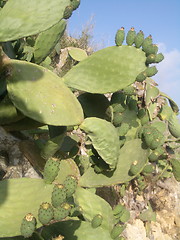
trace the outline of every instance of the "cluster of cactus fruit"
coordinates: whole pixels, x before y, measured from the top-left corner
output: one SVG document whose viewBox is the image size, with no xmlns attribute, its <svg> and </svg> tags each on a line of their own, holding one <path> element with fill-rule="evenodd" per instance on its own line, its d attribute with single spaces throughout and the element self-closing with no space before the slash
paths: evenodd
<svg viewBox="0 0 180 240">
<path fill-rule="evenodd" d="M 26 238 L 31 237 L 40 240 L 85 239 L 97 238 L 123 240 L 122 234 L 130 217 L 130 213 L 123 204 L 119 204 L 112 209 L 109 203 L 96 194 L 96 188 L 121 184 L 121 196 L 125 195 L 127 183 L 134 181 L 140 195 L 146 187 L 148 177 L 168 177 L 173 175 L 180 182 L 180 166 L 179 153 L 175 150 L 179 147 L 180 135 L 180 126 L 177 116 L 179 109 L 175 102 L 165 94 L 160 92 L 152 78 L 157 72 L 156 64 L 162 61 L 164 57 L 162 53 L 158 53 L 158 47 L 154 43 L 151 35 L 145 38 L 142 30 L 136 34 L 135 28 L 130 29 L 126 35 L 123 27 L 116 32 L 115 39 L 116 46 L 109 47 L 96 52 L 89 56 L 82 50 L 74 48 L 69 50 L 69 57 L 74 59 L 75 65 L 64 76 L 61 80 L 52 70 L 50 55 L 64 33 L 66 26 L 66 21 L 80 5 L 80 0 L 52 0 L 50 9 L 48 0 L 38 0 L 39 9 L 43 8 L 38 21 L 33 24 L 20 16 L 19 21 L 27 24 L 21 29 L 17 29 L 10 19 L 6 22 L 7 12 L 12 14 L 12 18 L 17 15 L 17 11 L 21 5 L 21 10 L 36 19 L 36 3 L 26 8 L 27 0 L 19 0 L 18 5 L 15 0 L 0 1 L 1 6 L 0 28 L 4 30 L 0 34 L 0 123 L 5 130 L 10 132 L 17 131 L 31 138 L 35 146 L 35 158 L 31 162 L 41 174 L 42 179 L 10 179 L 0 181 L 0 203 L 6 203 L 0 206 L 0 215 L 5 217 L 0 218 L 0 239 L 21 235 Z M 15 208 L 18 214 L 11 208 L 17 201 L 20 207 Z M 40 131 L 46 134 L 45 139 L 40 138 Z M 17 195 L 23 195 L 26 200 L 19 199 Z M 78 98 L 73 94 L 74 90 L 79 93 Z M 36 139 L 32 137 L 31 130 L 35 132 Z M 37 193 L 32 195 L 31 188 Z M 47 14 L 51 17 L 47 21 Z M 127 45 L 123 45 L 125 38 Z M 6 195 L 8 185 L 8 198 Z"/>
</svg>

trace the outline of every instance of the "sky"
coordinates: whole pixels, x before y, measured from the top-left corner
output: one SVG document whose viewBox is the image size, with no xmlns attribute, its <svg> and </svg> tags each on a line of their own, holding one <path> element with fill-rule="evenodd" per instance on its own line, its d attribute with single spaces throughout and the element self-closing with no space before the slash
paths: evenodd
<svg viewBox="0 0 180 240">
<path fill-rule="evenodd" d="M 106 47 L 115 45 L 114 40 L 116 32 L 119 28 L 123 26 L 126 32 L 126 34 L 131 27 L 135 27 L 136 32 L 142 29 L 146 38 L 150 33 L 153 38 L 153 43 L 158 44 L 159 52 L 162 52 L 165 58 L 162 62 L 156 65 L 158 73 L 152 78 L 158 83 L 160 91 L 164 92 L 170 96 L 178 105 L 180 108 L 180 0 L 130 0 L 126 1 L 118 0 L 81 0 L 81 3 L 79 7 L 68 21 L 68 31 L 71 36 L 76 36 L 81 33 L 82 29 L 90 23 L 93 25 L 92 34 L 93 38 L 92 43 L 99 49 Z"/>
</svg>

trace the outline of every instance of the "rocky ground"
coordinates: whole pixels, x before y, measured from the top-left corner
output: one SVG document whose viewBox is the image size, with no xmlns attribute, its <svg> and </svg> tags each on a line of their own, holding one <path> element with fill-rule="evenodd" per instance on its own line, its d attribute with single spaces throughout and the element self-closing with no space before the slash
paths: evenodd
<svg viewBox="0 0 180 240">
<path fill-rule="evenodd" d="M 147 189 L 141 195 L 135 194 L 132 187 L 130 184 L 123 197 L 119 195 L 120 186 L 118 186 L 111 188 L 98 189 L 98 194 L 103 197 L 113 206 L 119 202 L 123 203 L 130 211 L 131 217 L 123 234 L 127 240 L 179 240 L 180 238 L 180 182 L 177 182 L 173 177 L 165 180 L 158 180 L 155 185 L 150 183 Z M 9 134 L 2 128 L 0 128 L 0 180 L 10 178 L 28 177 L 35 178 L 41 177 L 34 169 L 26 157 L 22 153 L 19 147 L 20 140 L 17 138 Z M 156 222 L 144 222 L 139 219 L 139 213 L 146 209 L 148 202 L 150 202 L 154 212 L 156 213 Z"/>
</svg>

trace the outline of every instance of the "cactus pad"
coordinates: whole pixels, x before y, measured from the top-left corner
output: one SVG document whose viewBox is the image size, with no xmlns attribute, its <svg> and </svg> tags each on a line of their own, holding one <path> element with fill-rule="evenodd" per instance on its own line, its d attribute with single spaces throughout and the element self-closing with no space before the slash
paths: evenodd
<svg viewBox="0 0 180 240">
<path fill-rule="evenodd" d="M 35 0 L 28 1 L 26 0 L 13 1 L 15 0 L 8 0 L 8 1 L 1 11 L 0 20 L 0 27 L 3 31 L 0 32 L 0 42 L 15 40 L 24 37 L 36 34 L 49 28 L 54 25 L 58 22 L 63 18 L 64 8 L 71 2 L 68 0 L 54 0 L 50 2 L 47 0 L 38 0 L 38 2 Z"/>
<path fill-rule="evenodd" d="M 69 47 L 68 50 L 69 54 L 75 61 L 79 61 L 79 62 L 83 60 L 88 57 L 86 51 L 82 49 L 73 47 Z"/>
<path fill-rule="evenodd" d="M 60 78 L 52 72 L 38 65 L 22 61 L 14 60 L 10 60 L 7 64 L 11 71 L 11 75 L 8 79 L 7 87 L 9 95 L 14 105 L 27 116 L 37 121 L 42 122 L 46 124 L 60 126 L 58 125 L 64 126 L 80 124 L 83 119 L 83 115 L 81 107 L 79 103 L 71 91 L 68 89 Z"/>
<path fill-rule="evenodd" d="M 128 174 L 131 165 L 133 161 L 139 161 L 139 158 L 141 163 L 139 163 L 141 166 L 139 173 L 141 171 L 147 162 L 149 153 L 149 149 L 143 149 L 142 146 L 142 141 L 139 139 L 135 139 L 127 142 L 124 145 L 120 150 L 119 153 L 119 157 L 116 169 L 113 173 L 100 174 L 96 174 L 93 169 L 94 168 L 89 168 L 80 179 L 79 182 L 80 185 L 86 187 L 100 187 L 105 185 L 106 186 L 110 185 L 115 184 L 123 183 L 131 180 L 134 176 L 133 177 Z"/>
<path fill-rule="evenodd" d="M 0 182 L 0 216 L 1 214 L 0 223 L 0 237 L 10 237 L 20 235 L 20 228 L 22 220 L 27 213 L 32 213 L 37 220 L 37 228 L 40 224 L 37 218 L 38 209 L 41 203 L 44 201 L 50 202 L 51 198 L 51 193 L 53 189 L 53 185 L 46 185 L 42 179 L 36 179 L 22 178 L 20 179 L 12 179 L 4 180 Z"/>
<path fill-rule="evenodd" d="M 67 85 L 76 89 L 93 93 L 104 93 L 113 92 L 117 91 L 126 87 L 135 81 L 137 75 L 145 69 L 145 65 L 146 57 L 143 51 L 134 47 L 128 46 L 113 46 L 98 51 L 94 53 L 89 57 L 82 61 L 77 65 L 70 70 L 65 76 L 65 82 Z"/>
<path fill-rule="evenodd" d="M 94 147 L 103 160 L 108 164 L 111 169 L 115 169 L 119 153 L 119 139 L 117 131 L 113 125 L 105 120 L 93 117 L 90 118 L 86 118 L 82 124 L 81 123 L 80 128 L 86 132 L 92 141 L 92 143 Z"/>
</svg>

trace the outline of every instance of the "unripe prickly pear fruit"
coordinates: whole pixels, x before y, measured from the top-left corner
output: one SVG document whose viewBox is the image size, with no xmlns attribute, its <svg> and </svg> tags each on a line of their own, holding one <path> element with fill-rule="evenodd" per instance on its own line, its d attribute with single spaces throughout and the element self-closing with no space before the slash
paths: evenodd
<svg viewBox="0 0 180 240">
<path fill-rule="evenodd" d="M 156 55 L 155 59 L 155 63 L 159 63 L 160 62 L 164 59 L 164 55 L 161 53 L 160 53 Z"/>
<path fill-rule="evenodd" d="M 150 162 L 152 162 L 157 161 L 159 157 L 165 153 L 165 151 L 163 147 L 161 146 L 152 151 L 148 158 Z"/>
<path fill-rule="evenodd" d="M 158 51 L 158 49 L 157 45 L 153 44 L 151 44 L 147 46 L 145 52 L 147 57 L 148 56 L 151 54 L 155 54 L 156 55 Z"/>
<path fill-rule="evenodd" d="M 152 44 L 152 36 L 150 35 L 146 38 L 145 38 L 142 44 L 142 50 L 146 52 L 147 47 L 151 44 Z"/>
<path fill-rule="evenodd" d="M 134 161 L 131 165 L 130 169 L 129 170 L 129 175 L 132 176 L 137 175 L 135 174 L 139 173 L 140 169 L 138 162 L 139 161 Z"/>
<path fill-rule="evenodd" d="M 53 218 L 54 213 L 53 208 L 50 203 L 45 202 L 41 204 L 39 209 L 38 212 L 38 218 L 40 222 L 44 225 L 48 224 Z"/>
<path fill-rule="evenodd" d="M 115 42 L 116 46 L 121 46 L 125 38 L 125 36 L 124 27 L 121 27 L 116 33 L 115 38 Z"/>
<path fill-rule="evenodd" d="M 72 175 L 68 175 L 63 183 L 64 187 L 66 188 L 66 192 L 67 198 L 71 197 L 74 193 L 77 187 L 78 182 L 76 177 Z"/>
<path fill-rule="evenodd" d="M 72 0 L 71 3 L 72 8 L 73 6 L 73 10 L 75 10 L 79 7 L 80 3 L 80 0 Z"/>
<path fill-rule="evenodd" d="M 25 238 L 27 238 L 31 237 L 36 228 L 36 220 L 34 216 L 30 213 L 28 213 L 23 219 L 21 225 L 20 232 L 21 230 L 21 235 Z"/>
<path fill-rule="evenodd" d="M 135 99 L 130 99 L 128 103 L 128 106 L 129 110 L 136 111 L 138 111 L 137 102 Z"/>
<path fill-rule="evenodd" d="M 70 5 L 66 7 L 63 14 L 63 18 L 65 19 L 69 19 L 71 17 L 73 10 L 73 9 L 72 5 Z"/>
<path fill-rule="evenodd" d="M 136 35 L 134 40 L 135 46 L 136 48 L 140 48 L 141 47 L 144 40 L 144 35 L 143 31 L 140 30 L 137 35 Z"/>
<path fill-rule="evenodd" d="M 123 120 L 123 116 L 122 113 L 117 112 L 117 114 L 115 111 L 113 118 L 113 123 L 115 127 L 119 127 L 121 124 Z"/>
<path fill-rule="evenodd" d="M 116 239 L 123 231 L 124 230 L 124 226 L 119 224 L 115 226 L 114 227 L 111 232 L 111 237 L 112 239 Z"/>
<path fill-rule="evenodd" d="M 156 55 L 155 54 L 151 54 L 147 56 L 149 57 L 146 58 L 146 64 L 156 63 Z"/>
<path fill-rule="evenodd" d="M 91 226 L 94 228 L 95 228 L 99 227 L 102 223 L 103 219 L 102 215 L 98 214 L 95 216 L 94 216 L 91 222 Z"/>
<path fill-rule="evenodd" d="M 55 209 L 54 210 L 54 218 L 56 221 L 60 221 L 67 217 L 69 215 L 71 208 L 70 204 L 66 203 L 62 203 L 64 204 L 61 204 L 61 206 Z"/>
<path fill-rule="evenodd" d="M 53 182 L 58 174 L 59 168 L 59 159 L 55 158 L 49 158 L 46 162 L 44 169 L 44 173 L 43 174 L 45 183 L 48 183 L 49 184 Z"/>
<path fill-rule="evenodd" d="M 146 75 L 148 76 L 146 77 L 151 77 L 155 75 L 158 71 L 156 67 L 157 66 L 152 66 L 154 67 L 148 67 L 145 71 Z"/>
<path fill-rule="evenodd" d="M 148 174 L 153 172 L 154 170 L 154 168 L 152 164 L 149 164 L 145 166 L 142 171 L 143 174 Z"/>
<path fill-rule="evenodd" d="M 136 80 L 138 82 L 142 82 L 146 79 L 147 75 L 145 71 L 141 72 L 141 73 L 137 75 Z"/>
<path fill-rule="evenodd" d="M 64 201 L 65 203 L 66 197 L 66 187 L 65 189 L 64 185 L 60 184 L 56 184 L 53 189 L 51 200 L 53 207 L 55 207 L 55 208 L 60 206 Z"/>
<path fill-rule="evenodd" d="M 128 46 L 132 46 L 135 40 L 136 34 L 135 29 L 134 31 L 134 27 L 132 27 L 128 32 L 126 38 L 126 42 Z"/>
<path fill-rule="evenodd" d="M 123 89 L 123 93 L 129 96 L 137 94 L 135 92 L 135 87 L 131 85 L 129 86 L 127 86 L 127 87 Z"/>
</svg>

